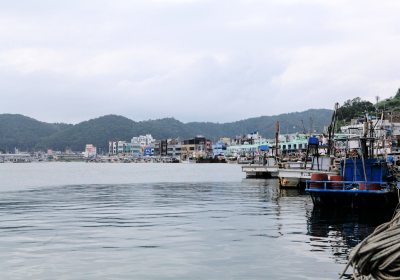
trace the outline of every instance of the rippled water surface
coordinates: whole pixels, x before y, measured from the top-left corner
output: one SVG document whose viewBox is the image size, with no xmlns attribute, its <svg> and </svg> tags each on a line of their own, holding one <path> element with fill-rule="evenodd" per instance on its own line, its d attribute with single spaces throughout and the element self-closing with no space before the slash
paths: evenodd
<svg viewBox="0 0 400 280">
<path fill-rule="evenodd" d="M 33 163 L 29 164 L 0 164 L 1 181 L 0 186 L 0 279 L 337 279 L 343 269 L 351 249 L 378 225 L 390 219 L 391 213 L 371 211 L 336 210 L 313 207 L 312 202 L 307 194 L 298 190 L 278 190 L 277 180 L 245 179 L 239 165 L 217 164 L 133 164 Z"/>
</svg>

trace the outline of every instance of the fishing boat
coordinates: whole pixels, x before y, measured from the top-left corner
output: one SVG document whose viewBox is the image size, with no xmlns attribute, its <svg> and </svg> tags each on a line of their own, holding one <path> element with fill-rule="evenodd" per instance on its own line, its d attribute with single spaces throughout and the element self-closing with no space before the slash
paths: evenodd
<svg viewBox="0 0 400 280">
<path fill-rule="evenodd" d="M 227 163 L 232 164 L 238 164 L 237 159 L 237 157 L 231 156 L 226 158 Z"/>
<path fill-rule="evenodd" d="M 198 157 L 197 158 L 196 163 L 211 163 L 213 162 L 213 158 L 210 156 L 200 156 Z"/>
<path fill-rule="evenodd" d="M 227 163 L 227 162 L 224 156 L 214 156 L 213 161 L 212 159 L 212 163 Z"/>
<path fill-rule="evenodd" d="M 341 171 L 340 175 L 327 177 L 326 175 L 313 176 L 306 184 L 306 191 L 311 195 L 314 205 L 340 206 L 355 207 L 371 207 L 394 206 L 399 201 L 396 192 L 398 188 L 397 178 L 394 175 L 392 163 L 383 159 L 371 158 L 373 159 L 345 159 L 341 161 Z"/>
<path fill-rule="evenodd" d="M 254 163 L 254 159 L 251 157 L 246 156 L 244 155 L 240 155 L 242 156 L 237 157 L 237 163 L 240 164 L 250 164 Z"/>
<path fill-rule="evenodd" d="M 361 136 L 350 136 L 335 140 L 346 144 L 338 151 L 342 156 L 340 163 L 340 175 L 335 176 L 319 175 L 314 175 L 306 184 L 306 191 L 311 195 L 314 205 L 358 207 L 378 207 L 395 206 L 399 199 L 397 193 L 399 183 L 397 177 L 399 173 L 398 167 L 393 164 L 393 157 L 373 152 L 378 150 L 381 141 L 385 141 L 386 134 L 378 138 L 373 126 L 372 122 L 368 122 L 368 116 L 366 116 L 363 128 L 363 132 Z M 334 143 L 339 147 L 338 143 Z"/>
</svg>

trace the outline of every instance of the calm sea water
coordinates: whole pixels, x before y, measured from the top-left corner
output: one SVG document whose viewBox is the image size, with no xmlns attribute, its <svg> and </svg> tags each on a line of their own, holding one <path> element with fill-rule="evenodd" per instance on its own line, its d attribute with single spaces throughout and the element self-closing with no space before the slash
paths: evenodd
<svg viewBox="0 0 400 280">
<path fill-rule="evenodd" d="M 277 180 L 245 179 L 240 166 L 224 164 L 102 164 L 70 163 L 33 163 L 29 164 L 0 164 L 0 279 L 254 279 L 337 279 L 344 267 L 350 250 L 378 225 L 390 219 L 392 212 L 340 210 L 314 208 L 308 195 L 300 190 L 278 190 Z"/>
</svg>

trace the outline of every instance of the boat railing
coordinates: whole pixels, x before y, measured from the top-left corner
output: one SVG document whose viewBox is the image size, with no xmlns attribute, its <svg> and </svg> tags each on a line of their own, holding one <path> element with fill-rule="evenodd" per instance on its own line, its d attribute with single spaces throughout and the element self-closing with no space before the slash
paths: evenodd
<svg viewBox="0 0 400 280">
<path fill-rule="evenodd" d="M 317 192 L 354 192 L 367 193 L 365 192 L 371 193 L 388 192 L 389 190 L 389 183 L 387 182 L 375 182 L 355 181 L 306 181 L 306 191 Z M 359 188 L 359 184 L 364 184 L 367 186 L 370 184 L 380 184 L 381 186 L 381 190 L 369 190 L 366 188 L 362 190 Z M 311 183 L 323 183 L 324 187 L 322 188 L 310 188 Z M 335 183 L 335 189 L 331 189 L 333 183 L 334 185 Z M 338 189 L 338 187 L 342 187 L 342 189 Z"/>
</svg>

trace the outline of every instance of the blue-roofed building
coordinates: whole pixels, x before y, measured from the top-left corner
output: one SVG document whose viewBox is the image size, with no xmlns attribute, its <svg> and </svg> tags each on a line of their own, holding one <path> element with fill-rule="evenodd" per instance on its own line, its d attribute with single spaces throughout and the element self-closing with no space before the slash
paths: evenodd
<svg viewBox="0 0 400 280">
<path fill-rule="evenodd" d="M 212 145 L 213 154 L 214 158 L 216 156 L 224 155 L 225 152 L 226 154 L 227 148 L 227 144 L 224 142 L 220 142 L 222 141 L 218 142 L 214 145 Z"/>
<path fill-rule="evenodd" d="M 145 156 L 147 155 L 152 156 L 154 152 L 154 146 L 150 146 L 152 147 L 146 147 L 144 150 L 144 151 L 143 155 Z"/>
</svg>

